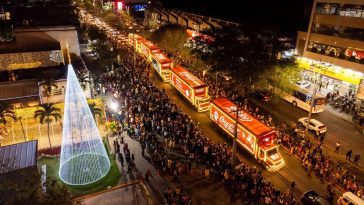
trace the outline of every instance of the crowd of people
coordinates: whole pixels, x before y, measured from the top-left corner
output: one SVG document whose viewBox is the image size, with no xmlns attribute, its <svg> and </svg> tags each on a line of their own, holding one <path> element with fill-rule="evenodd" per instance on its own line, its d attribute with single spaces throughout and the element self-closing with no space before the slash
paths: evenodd
<svg viewBox="0 0 364 205">
<path fill-rule="evenodd" d="M 289 192 L 282 192 L 276 189 L 267 180 L 263 178 L 260 172 L 257 168 L 250 167 L 239 162 L 239 168 L 233 167 L 231 163 L 232 154 L 230 148 L 225 144 L 215 144 L 210 141 L 188 115 L 184 113 L 180 108 L 169 99 L 163 90 L 158 89 L 150 78 L 151 72 L 150 65 L 143 59 L 138 56 L 135 67 L 134 68 L 132 59 L 128 58 L 122 59 L 123 65 L 118 69 L 104 77 L 103 82 L 107 91 L 115 97 L 121 105 L 121 109 L 118 116 L 123 128 L 127 129 L 130 136 L 139 141 L 142 149 L 142 156 L 148 154 L 153 165 L 157 168 L 159 173 L 167 175 L 173 176 L 173 180 L 178 181 L 183 175 L 196 174 L 200 174 L 209 179 L 229 183 L 229 187 L 234 187 L 233 193 L 241 193 L 242 200 L 254 202 L 259 201 L 263 204 L 295 204 L 296 201 Z M 165 195 L 167 201 L 179 204 L 186 204 L 185 201 L 191 197 L 183 193 L 179 194 L 168 191 Z M 184 154 L 182 158 L 175 159 L 169 155 L 172 149 Z M 125 48 L 132 55 L 133 50 L 129 48 Z M 235 192 L 238 190 L 242 192 Z"/>
<path fill-rule="evenodd" d="M 138 56 L 135 67 L 131 58 L 126 58 L 134 52 L 132 48 L 123 47 L 124 52 L 129 53 L 122 60 L 122 67 L 111 74 L 106 75 L 103 80 L 106 90 L 114 96 L 122 105 L 119 115 L 120 121 L 130 135 L 135 137 L 140 142 L 143 154 L 147 150 L 153 164 L 161 173 L 171 175 L 177 180 L 183 175 L 193 173 L 193 167 L 200 170 L 203 176 L 216 180 L 222 180 L 233 187 L 238 187 L 242 194 L 242 198 L 258 200 L 265 204 L 294 204 L 295 200 L 291 195 L 289 190 L 283 193 L 273 188 L 271 184 L 265 180 L 257 169 L 242 164 L 238 169 L 232 167 L 230 161 L 231 153 L 226 144 L 214 144 L 205 136 L 194 122 L 167 97 L 164 91 L 158 89 L 150 78 L 151 74 L 151 66 L 142 58 Z M 251 114 L 277 131 L 277 142 L 282 144 L 288 151 L 301 159 L 303 166 L 309 174 L 313 173 L 320 177 L 327 179 L 330 183 L 340 185 L 346 190 L 351 191 L 362 198 L 364 190 L 358 186 L 359 178 L 343 163 L 334 161 L 324 154 L 321 147 L 325 136 L 318 136 L 319 145 L 315 147 L 309 140 L 300 137 L 295 126 L 274 123 L 270 116 L 248 102 L 241 94 L 243 90 L 242 83 L 234 82 L 234 78 L 228 83 L 217 82 L 209 75 L 205 75 L 201 72 L 192 70 L 191 72 L 209 85 L 209 93 L 212 98 L 226 97 L 242 107 Z M 170 190 L 165 196 L 166 200 L 175 203 L 176 199 L 180 203 L 191 197 L 182 193 L 177 194 Z M 179 149 L 184 153 L 185 159 L 171 159 L 168 154 L 169 149 Z M 188 68 L 194 60 L 182 60 L 178 55 L 174 55 L 174 61 Z M 356 163 L 361 158 L 356 156 Z"/>
<path fill-rule="evenodd" d="M 359 178 L 356 173 L 352 171 L 352 167 L 345 162 L 334 160 L 329 156 L 325 155 L 321 146 L 322 146 L 325 136 L 324 134 L 314 136 L 314 140 L 318 142 L 316 147 L 309 139 L 305 139 L 303 131 L 294 123 L 288 126 L 283 123 L 277 123 L 273 122 L 272 117 L 267 113 L 260 110 L 259 107 L 254 106 L 245 99 L 243 101 L 241 95 L 243 89 L 241 83 L 237 83 L 233 81 L 229 83 L 216 83 L 215 79 L 208 75 L 203 75 L 202 73 L 195 70 L 189 70 L 209 85 L 209 93 L 212 98 L 225 97 L 233 101 L 238 103 L 238 106 L 243 107 L 246 111 L 272 128 L 276 130 L 278 139 L 277 141 L 292 154 L 296 155 L 301 161 L 309 176 L 313 173 L 320 178 L 325 179 L 331 184 L 339 185 L 340 186 L 347 191 L 350 191 L 363 198 L 364 187 L 359 187 Z M 182 64 L 187 67 L 191 66 L 192 61 L 185 61 L 180 59 L 178 55 L 174 55 L 175 59 Z M 354 165 L 358 165 L 360 158 L 360 154 L 356 153 L 353 159 Z M 346 160 L 351 161 L 352 150 L 348 150 L 346 154 Z"/>
</svg>

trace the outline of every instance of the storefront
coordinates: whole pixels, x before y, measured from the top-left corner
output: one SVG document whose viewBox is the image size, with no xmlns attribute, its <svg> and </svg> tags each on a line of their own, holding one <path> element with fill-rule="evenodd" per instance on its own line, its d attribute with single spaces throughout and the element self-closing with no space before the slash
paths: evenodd
<svg viewBox="0 0 364 205">
<path fill-rule="evenodd" d="M 344 95 L 348 93 L 357 93 L 357 98 L 364 98 L 364 95 L 360 94 L 363 89 L 361 85 L 363 77 L 363 73 L 357 72 L 349 69 L 345 69 L 333 65 L 325 64 L 320 64 L 320 62 L 316 62 L 312 60 L 303 58 L 299 58 L 297 62 L 300 67 L 303 68 L 302 77 L 303 79 L 314 83 L 315 80 L 318 73 L 320 73 L 322 77 L 321 78 L 321 84 L 318 91 L 323 95 L 325 95 L 329 92 L 339 92 L 340 95 Z"/>
</svg>

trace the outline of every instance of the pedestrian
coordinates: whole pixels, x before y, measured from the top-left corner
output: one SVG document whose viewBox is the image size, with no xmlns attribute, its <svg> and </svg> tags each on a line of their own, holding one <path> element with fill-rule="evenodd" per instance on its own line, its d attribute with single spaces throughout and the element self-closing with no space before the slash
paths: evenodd
<svg viewBox="0 0 364 205">
<path fill-rule="evenodd" d="M 358 152 L 354 157 L 354 162 L 352 162 L 356 165 L 358 165 L 358 160 L 359 162 L 360 156 Z"/>
<path fill-rule="evenodd" d="M 148 182 L 149 182 L 149 169 L 148 169 L 145 174 L 145 181 Z"/>
<path fill-rule="evenodd" d="M 325 138 L 325 133 L 321 133 L 323 134 L 320 134 L 320 144 L 322 144 Z"/>
<path fill-rule="evenodd" d="M 336 144 L 335 151 L 335 153 L 339 153 L 339 151 L 341 144 L 339 140 Z"/>
<path fill-rule="evenodd" d="M 117 154 L 119 155 L 119 159 L 122 166 L 124 166 L 124 158 L 122 153 Z"/>
<path fill-rule="evenodd" d="M 351 161 L 352 150 L 351 149 L 347 151 L 346 155 L 346 159 L 350 161 Z"/>
</svg>

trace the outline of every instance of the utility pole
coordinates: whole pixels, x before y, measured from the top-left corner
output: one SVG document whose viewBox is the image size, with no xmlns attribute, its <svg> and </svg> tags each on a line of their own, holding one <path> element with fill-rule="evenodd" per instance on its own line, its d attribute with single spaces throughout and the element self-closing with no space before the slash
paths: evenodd
<svg viewBox="0 0 364 205">
<path fill-rule="evenodd" d="M 312 115 L 312 111 L 314 106 L 316 93 L 317 93 L 318 85 L 322 84 L 321 83 L 321 66 L 323 63 L 322 64 L 320 60 L 320 67 L 318 67 L 319 70 L 317 72 L 318 76 L 317 77 L 315 76 L 314 82 L 313 93 L 311 98 L 309 114 L 308 115 L 308 119 L 305 130 L 304 135 L 307 139 L 308 137 L 308 131 L 309 125 Z M 329 64 L 324 71 L 324 74 L 327 70 L 331 65 L 332 64 L 330 64 Z M 316 64 L 311 65 L 315 67 L 318 65 Z M 316 73 L 314 69 L 314 74 Z"/>
<path fill-rule="evenodd" d="M 313 93 L 311 97 L 310 108 L 308 116 L 308 120 L 306 126 L 304 134 L 304 136 L 308 138 L 307 133 L 308 135 L 308 130 L 310 121 L 312 116 L 312 111 L 314 106 L 315 98 L 317 91 L 317 85 L 316 78 L 315 76 L 314 83 Z M 321 75 L 319 72 L 318 75 L 319 79 L 321 79 Z"/>
<path fill-rule="evenodd" d="M 236 110 L 231 112 L 236 112 L 235 127 L 234 136 L 233 147 L 231 163 L 234 168 L 236 164 L 236 146 L 238 134 L 238 125 L 239 115 L 239 111 L 243 110 L 236 105 Z"/>
</svg>

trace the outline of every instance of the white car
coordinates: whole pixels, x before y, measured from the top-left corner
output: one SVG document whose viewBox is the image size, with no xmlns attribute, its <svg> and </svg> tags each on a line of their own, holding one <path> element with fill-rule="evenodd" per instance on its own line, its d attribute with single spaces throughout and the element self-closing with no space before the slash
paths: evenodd
<svg viewBox="0 0 364 205">
<path fill-rule="evenodd" d="M 301 87 L 305 88 L 309 88 L 311 84 L 311 82 L 307 81 L 297 81 L 296 84 Z"/>
<path fill-rule="evenodd" d="M 325 125 L 319 121 L 315 119 L 311 119 L 309 123 L 308 129 L 311 131 L 315 132 L 316 135 L 322 134 L 326 133 L 327 129 Z M 308 118 L 307 117 L 303 117 L 299 119 L 298 120 L 298 125 L 300 126 L 307 127 Z"/>
</svg>

